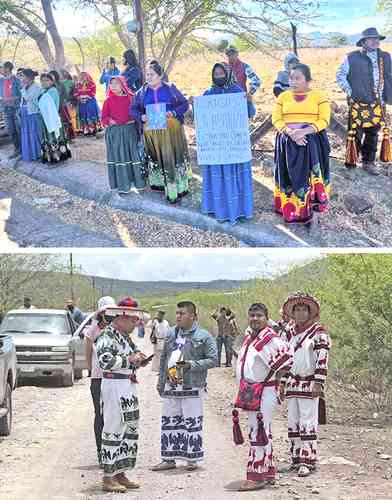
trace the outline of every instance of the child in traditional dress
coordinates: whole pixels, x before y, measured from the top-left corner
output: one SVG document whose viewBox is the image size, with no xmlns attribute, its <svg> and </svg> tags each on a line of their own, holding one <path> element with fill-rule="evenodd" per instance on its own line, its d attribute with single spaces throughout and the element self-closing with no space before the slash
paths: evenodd
<svg viewBox="0 0 392 500">
<path fill-rule="evenodd" d="M 139 137 L 135 122 L 131 115 L 131 108 L 133 96 L 127 85 L 126 81 L 124 77 L 116 76 L 111 79 L 109 86 L 108 94 L 103 106 L 102 115 L 102 122 L 106 130 L 105 133 L 109 179 L 110 186 L 111 190 L 118 190 L 120 194 L 127 194 L 133 189 L 143 189 L 145 185 L 144 173 L 142 167 L 142 163 L 138 146 Z"/>
</svg>

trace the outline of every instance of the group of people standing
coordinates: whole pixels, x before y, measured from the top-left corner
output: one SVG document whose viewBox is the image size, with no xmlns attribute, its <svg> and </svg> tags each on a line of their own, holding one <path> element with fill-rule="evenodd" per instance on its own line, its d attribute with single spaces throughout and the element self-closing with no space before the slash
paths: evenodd
<svg viewBox="0 0 392 500">
<path fill-rule="evenodd" d="M 234 402 L 233 419 L 233 437 L 235 444 L 243 444 L 244 440 L 239 422 L 239 410 L 244 410 L 248 417 L 250 445 L 246 479 L 236 486 L 239 491 L 249 491 L 261 489 L 274 482 L 277 471 L 273 451 L 272 424 L 274 410 L 284 399 L 288 399 L 288 435 L 290 442 L 291 464 L 279 472 L 294 472 L 304 478 L 315 470 L 317 461 L 317 429 L 319 423 L 325 423 L 325 385 L 331 341 L 326 329 L 320 324 L 320 305 L 314 297 L 299 292 L 289 296 L 283 306 L 278 329 L 272 329 L 267 307 L 260 303 L 253 304 L 248 310 L 248 326 L 239 354 L 236 368 L 239 390 Z M 139 404 L 137 394 L 137 370 L 149 364 L 153 356 L 148 357 L 137 348 L 132 336 L 138 324 L 148 316 L 135 299 L 129 297 L 116 303 L 112 297 L 104 297 L 99 301 L 96 321 L 87 333 L 86 355 L 91 365 L 91 390 L 95 408 L 94 426 L 99 460 L 103 469 L 103 491 L 120 492 L 140 488 L 137 484 L 125 475 L 135 467 L 138 449 Z M 218 351 L 216 339 L 199 325 L 196 305 L 190 301 L 182 301 L 177 305 L 175 326 L 170 328 L 161 310 L 153 323 L 153 333 L 162 343 L 156 353 L 160 355 L 157 389 L 163 400 L 161 424 L 161 461 L 151 471 L 159 472 L 175 469 L 178 461 L 185 461 L 187 471 L 195 471 L 204 457 L 204 400 L 206 391 L 208 370 L 218 366 Z M 228 311 L 223 309 L 212 316 L 218 319 Z"/>
<path fill-rule="evenodd" d="M 134 52 L 130 49 L 124 55 L 125 69 L 121 74 L 114 59 L 110 58 L 100 80 L 107 90 L 102 112 L 102 124 L 105 130 L 110 190 L 123 194 L 144 189 L 148 185 L 153 190 L 162 191 L 170 203 L 176 203 L 189 193 L 192 173 L 184 122 L 192 102 L 168 78 L 163 67 L 156 61 L 151 61 L 146 69 L 145 82 Z M 331 190 L 330 159 L 330 145 L 327 133 L 331 117 L 331 105 L 325 92 L 312 88 L 311 70 L 294 54 L 289 54 L 285 61 L 285 70 L 278 73 L 273 92 L 276 99 L 273 107 L 272 122 L 276 129 L 274 209 L 289 223 L 308 223 L 316 212 L 327 212 Z M 58 161 L 70 157 L 69 143 L 77 130 L 86 135 L 95 133 L 101 126 L 100 111 L 95 97 L 96 87 L 90 75 L 82 72 L 76 85 L 68 73 L 54 71 L 41 75 L 41 87 L 35 83 L 36 72 L 23 70 L 23 84 L 12 73 L 12 63 L 3 64 L 4 77 L 0 81 L 0 95 L 8 128 L 14 141 L 16 154 L 21 147 L 23 159 L 39 159 L 42 151 L 44 161 Z M 380 169 L 375 162 L 380 128 L 383 132 L 380 161 L 392 162 L 392 155 L 386 109 L 386 104 L 392 104 L 392 67 L 390 55 L 379 48 L 383 38 L 374 27 L 363 32 L 357 44 L 360 49 L 349 54 L 337 72 L 337 82 L 348 98 L 350 113 L 346 160 L 347 168 L 356 167 L 361 153 L 364 170 L 372 175 L 380 175 Z M 253 217 L 253 183 L 251 162 L 231 165 L 202 165 L 203 178 L 201 212 L 232 224 Z M 227 61 L 213 65 L 211 86 L 203 95 L 245 93 L 249 119 L 255 115 L 253 97 L 263 83 L 250 66 L 241 60 L 237 49 L 230 47 L 226 51 Z M 18 111 L 20 102 L 22 130 L 18 131 Z"/>
<path fill-rule="evenodd" d="M 89 73 L 81 72 L 78 77 L 72 77 L 66 70 L 45 72 L 40 75 L 35 71 L 29 68 L 20 68 L 15 76 L 12 62 L 7 62 L 1 65 L 0 92 L 0 105 L 4 115 L 7 128 L 14 145 L 13 158 L 20 156 L 25 161 L 36 161 L 40 160 L 44 163 L 57 163 L 71 158 L 70 144 L 77 134 L 84 135 L 94 135 L 102 129 L 100 118 L 100 111 L 96 97 L 96 86 Z M 39 75 L 39 83 L 36 81 Z"/>
<path fill-rule="evenodd" d="M 274 209 L 288 223 L 309 223 L 315 213 L 328 211 L 331 190 L 330 155 L 331 150 L 327 132 L 331 118 L 331 106 L 327 95 L 324 91 L 313 89 L 311 69 L 300 61 L 298 55 L 290 54 L 286 57 L 284 70 L 278 73 L 273 90 L 276 100 L 273 108 L 272 121 L 276 129 Z M 151 188 L 163 191 L 170 202 L 175 203 L 189 192 L 189 182 L 192 176 L 183 124 L 191 102 L 168 80 L 163 67 L 154 60 L 147 68 L 145 84 L 133 96 L 129 94 L 130 112 L 123 119 L 131 122 L 127 127 L 138 129 L 124 135 L 121 126 L 116 126 L 114 113 L 108 117 L 113 120 L 107 131 L 107 143 L 111 189 L 119 189 L 121 193 L 145 187 L 147 179 Z M 374 27 L 364 31 L 357 45 L 360 49 L 350 54 L 339 69 L 337 75 L 338 85 L 347 93 L 350 107 L 350 118 L 346 162 L 347 168 L 356 167 L 361 152 L 364 171 L 377 176 L 381 171 L 375 162 L 379 129 L 384 129 L 380 159 L 384 162 L 392 161 L 385 105 L 392 102 L 391 90 L 392 86 L 390 56 L 379 48 L 382 37 Z M 253 183 L 251 162 L 233 165 L 202 165 L 203 181 L 201 207 L 202 213 L 215 217 L 218 221 L 234 223 L 253 218 Z M 212 85 L 203 95 L 217 95 L 246 92 L 249 119 L 256 113 L 252 98 L 263 83 L 248 64 L 240 60 L 238 51 L 232 46 L 226 50 L 227 62 L 215 64 L 212 71 Z M 149 130 L 150 111 L 156 104 L 166 104 L 167 124 L 165 129 Z M 145 152 L 144 160 L 137 154 L 140 149 L 136 147 L 137 131 L 142 135 Z M 134 146 L 128 147 L 125 159 L 118 144 L 127 144 L 131 135 Z M 114 75 L 111 81 L 114 87 L 120 88 L 119 77 Z M 127 89 L 121 84 L 121 96 L 129 95 Z M 112 95 L 107 99 L 121 101 Z"/>
</svg>

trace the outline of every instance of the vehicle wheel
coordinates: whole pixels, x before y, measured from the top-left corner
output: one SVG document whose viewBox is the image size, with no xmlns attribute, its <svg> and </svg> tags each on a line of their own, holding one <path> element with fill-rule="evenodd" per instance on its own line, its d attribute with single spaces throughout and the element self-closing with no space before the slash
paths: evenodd
<svg viewBox="0 0 392 500">
<path fill-rule="evenodd" d="M 3 418 L 0 418 L 0 436 L 9 436 L 11 432 L 12 422 L 12 390 L 11 385 L 7 382 L 5 399 L 3 407 L 7 408 L 8 412 Z"/>
<path fill-rule="evenodd" d="M 75 380 L 79 380 L 83 378 L 83 370 L 74 370 L 74 378 Z"/>
<path fill-rule="evenodd" d="M 63 387 L 72 387 L 74 384 L 74 359 L 72 362 L 70 373 L 68 374 L 63 375 L 62 382 Z"/>
</svg>

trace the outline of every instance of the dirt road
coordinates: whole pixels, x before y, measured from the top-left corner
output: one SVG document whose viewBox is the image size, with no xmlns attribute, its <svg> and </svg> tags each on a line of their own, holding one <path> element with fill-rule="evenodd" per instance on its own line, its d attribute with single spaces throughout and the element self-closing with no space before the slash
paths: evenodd
<svg viewBox="0 0 392 500">
<path fill-rule="evenodd" d="M 92 407 L 89 391 L 89 380 L 85 378 L 72 388 L 60 388 L 50 385 L 18 388 L 15 394 L 14 425 L 12 436 L 0 441 L 0 499 L 5 500 L 61 500 L 114 498 L 155 499 L 170 500 L 174 498 L 211 500 L 236 499 L 240 495 L 224 491 L 224 485 L 234 480 L 244 479 L 247 445 L 235 448 L 231 440 L 230 404 L 235 390 L 235 383 L 230 369 L 215 369 L 210 373 L 205 422 L 206 459 L 199 471 L 190 474 L 182 468 L 165 473 L 152 473 L 148 468 L 159 460 L 159 427 L 161 402 L 155 391 L 156 375 L 147 368 L 140 372 L 141 428 L 140 450 L 137 467 L 132 477 L 143 485 L 138 492 L 117 495 L 103 495 L 100 490 L 101 471 L 97 468 L 92 427 Z M 392 498 L 391 461 L 381 459 L 381 453 L 387 453 L 392 440 L 390 430 L 339 425 L 331 424 L 321 430 L 319 471 L 310 478 L 300 480 L 293 475 L 279 477 L 276 486 L 256 493 L 244 493 L 241 497 L 273 500 L 318 498 L 325 500 L 371 500 Z M 287 456 L 285 407 L 279 410 L 274 426 L 276 455 L 281 463 Z M 139 345 L 150 351 L 147 339 Z"/>
</svg>

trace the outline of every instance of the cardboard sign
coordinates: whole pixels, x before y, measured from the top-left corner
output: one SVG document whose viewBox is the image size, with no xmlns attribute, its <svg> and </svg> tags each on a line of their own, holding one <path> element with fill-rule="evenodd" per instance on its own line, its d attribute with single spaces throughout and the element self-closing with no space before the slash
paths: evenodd
<svg viewBox="0 0 392 500">
<path fill-rule="evenodd" d="M 252 160 L 247 101 L 245 93 L 227 94 L 196 97 L 194 104 L 198 161 L 199 165 L 221 165 L 245 163 Z"/>
</svg>

